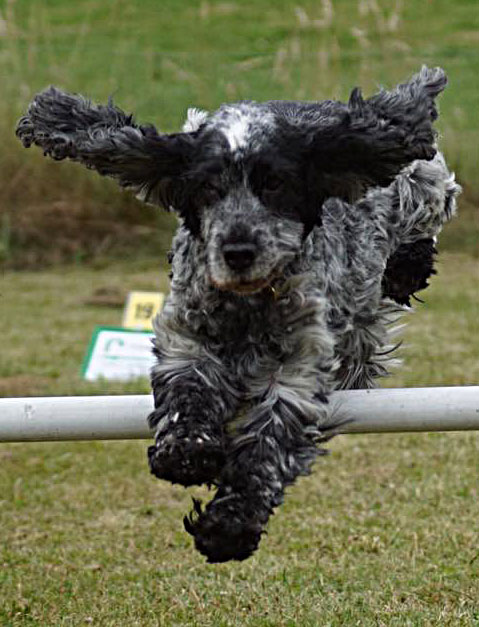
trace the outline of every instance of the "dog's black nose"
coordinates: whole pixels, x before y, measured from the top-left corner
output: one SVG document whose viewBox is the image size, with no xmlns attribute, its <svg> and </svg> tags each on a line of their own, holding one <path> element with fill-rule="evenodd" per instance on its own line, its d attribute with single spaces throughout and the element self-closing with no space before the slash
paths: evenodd
<svg viewBox="0 0 479 627">
<path fill-rule="evenodd" d="M 256 256 L 257 249 L 255 244 L 251 243 L 231 243 L 223 245 L 223 255 L 228 266 L 232 269 L 238 271 L 245 270 L 252 265 Z"/>
</svg>

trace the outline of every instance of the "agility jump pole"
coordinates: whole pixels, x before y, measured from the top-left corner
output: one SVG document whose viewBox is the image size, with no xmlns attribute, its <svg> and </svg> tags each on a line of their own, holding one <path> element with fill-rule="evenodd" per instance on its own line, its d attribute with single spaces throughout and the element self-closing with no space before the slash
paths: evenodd
<svg viewBox="0 0 479 627">
<path fill-rule="evenodd" d="M 147 426 L 146 417 L 153 408 L 153 401 L 150 395 L 124 395 L 120 396 L 102 396 L 15 398 L 0 399 L 0 442 L 66 441 L 77 440 L 122 440 L 151 438 L 153 434 Z M 464 387 L 444 387 L 360 390 L 338 391 L 330 395 L 330 402 L 334 422 L 348 420 L 337 432 L 346 433 L 424 432 L 479 430 L 479 386 Z"/>
</svg>

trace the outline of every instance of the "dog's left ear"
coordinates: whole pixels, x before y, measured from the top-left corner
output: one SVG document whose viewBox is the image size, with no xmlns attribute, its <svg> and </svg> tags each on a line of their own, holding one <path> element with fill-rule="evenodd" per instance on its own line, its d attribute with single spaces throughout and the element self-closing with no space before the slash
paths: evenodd
<svg viewBox="0 0 479 627">
<path fill-rule="evenodd" d="M 174 203 L 174 180 L 182 175 L 187 167 L 194 149 L 194 133 L 161 134 L 152 126 L 138 126 L 131 115 L 126 114 L 109 102 L 107 106 L 93 104 L 81 96 L 50 87 L 36 96 L 30 105 L 26 114 L 17 123 L 16 134 L 26 148 L 33 144 L 41 147 L 45 154 L 56 160 L 68 158 L 81 163 L 90 169 L 94 169 L 102 175 L 114 178 L 123 187 L 133 189 L 139 198 L 153 204 L 163 205 L 168 210 Z"/>
<path fill-rule="evenodd" d="M 316 130 L 310 128 L 310 159 L 322 197 L 338 196 L 351 201 L 360 197 L 369 186 L 388 186 L 403 167 L 417 159 L 431 160 L 435 154 L 435 134 L 432 124 L 438 115 L 434 100 L 447 84 L 446 75 L 441 68 L 429 69 L 424 67 L 409 82 L 400 85 L 391 91 L 382 91 L 367 100 L 362 99 L 360 89 L 354 89 L 347 105 L 330 102 L 332 116 L 324 115 Z"/>
</svg>

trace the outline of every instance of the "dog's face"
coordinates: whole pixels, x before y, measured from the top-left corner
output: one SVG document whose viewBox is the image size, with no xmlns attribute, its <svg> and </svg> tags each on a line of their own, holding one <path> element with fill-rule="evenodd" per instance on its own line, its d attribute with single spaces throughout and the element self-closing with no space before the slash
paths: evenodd
<svg viewBox="0 0 479 627">
<path fill-rule="evenodd" d="M 280 197 L 276 202 L 273 196 L 281 197 L 282 189 L 286 184 L 273 188 L 263 187 L 257 191 L 245 175 L 244 181 L 236 181 L 228 185 L 223 192 L 214 190 L 217 200 L 201 207 L 201 236 L 206 245 L 209 280 L 219 289 L 245 293 L 255 292 L 267 286 L 275 278 L 280 275 L 284 267 L 293 260 L 301 246 L 304 227 L 293 205 L 288 206 L 286 199 L 282 204 Z"/>
<path fill-rule="evenodd" d="M 196 148 L 189 169 L 177 182 L 181 191 L 175 195 L 186 224 L 195 237 L 200 238 L 206 247 L 208 278 L 216 288 L 241 293 L 251 293 L 261 290 L 277 277 L 298 252 L 305 237 L 313 225 L 315 218 L 308 209 L 308 189 L 305 163 L 300 150 L 289 145 L 287 135 L 279 131 L 279 123 L 272 112 L 258 105 L 241 104 L 222 108 L 204 124 L 198 135 Z"/>
</svg>

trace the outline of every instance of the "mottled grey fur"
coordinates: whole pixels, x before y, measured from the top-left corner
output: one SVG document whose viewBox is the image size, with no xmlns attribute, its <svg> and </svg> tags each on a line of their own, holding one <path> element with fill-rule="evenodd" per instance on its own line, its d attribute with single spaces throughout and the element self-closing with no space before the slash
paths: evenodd
<svg viewBox="0 0 479 627">
<path fill-rule="evenodd" d="M 432 123 L 437 116 L 434 99 L 447 83 L 442 69 L 424 69 L 409 82 L 364 101 L 355 89 L 348 104 L 330 101 L 319 103 L 276 102 L 226 104 L 213 114 L 190 109 L 182 134 L 161 135 L 152 127 L 140 126 L 114 106 L 100 107 L 52 88 L 37 96 L 16 130 L 25 145 L 38 144 L 53 158 L 73 158 L 135 190 L 142 198 L 178 211 L 181 223 L 173 242 L 171 291 L 163 311 L 155 321 L 155 352 L 159 360 L 151 373 L 156 407 L 148 421 L 156 431 L 155 445 L 149 448 L 150 468 L 157 476 L 186 485 L 208 483 L 216 486 L 215 496 L 203 511 L 196 500 L 194 511 L 184 522 L 198 549 L 212 562 L 246 558 L 256 549 L 271 512 L 282 502 L 285 487 L 310 470 L 311 464 L 338 425 L 329 410 L 328 396 L 333 390 L 372 387 L 377 377 L 387 373 L 393 327 L 411 293 L 426 286 L 432 270 L 435 236 L 454 211 L 458 188 L 436 148 Z M 420 267 L 410 268 L 413 251 Z"/>
</svg>

